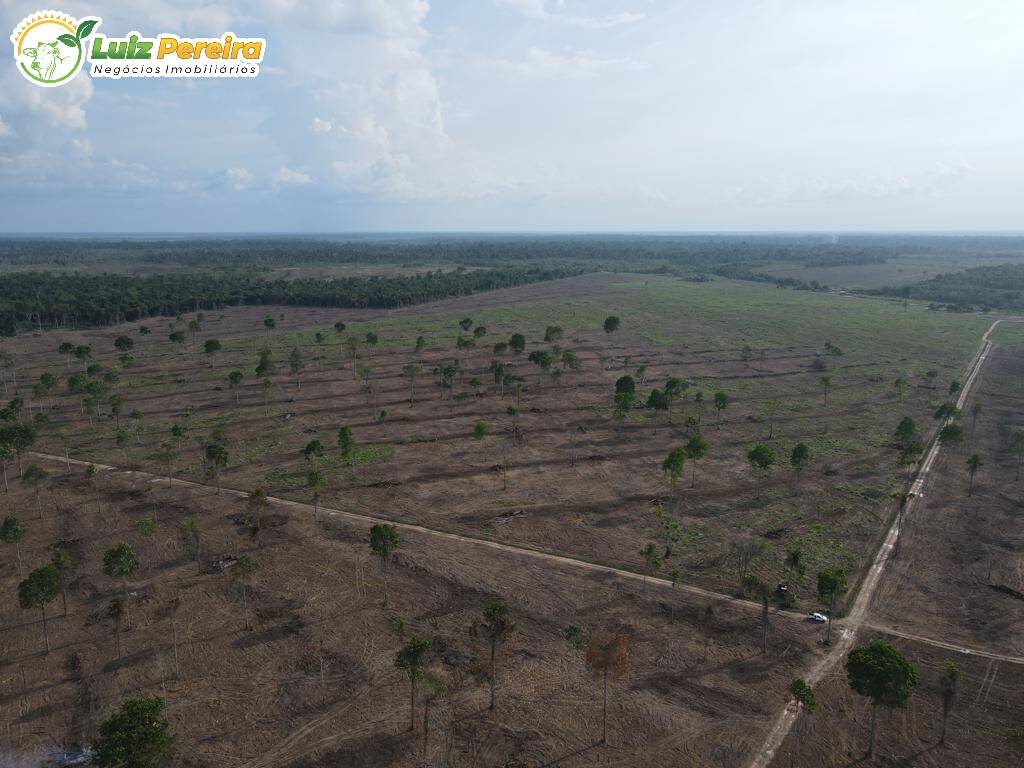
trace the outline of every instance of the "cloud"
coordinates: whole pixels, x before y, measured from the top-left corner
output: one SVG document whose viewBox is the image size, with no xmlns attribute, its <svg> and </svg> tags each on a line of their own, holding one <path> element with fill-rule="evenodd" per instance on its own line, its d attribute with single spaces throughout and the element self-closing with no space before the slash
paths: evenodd
<svg viewBox="0 0 1024 768">
<path fill-rule="evenodd" d="M 328 120 L 324 120 L 314 115 L 311 126 L 311 130 L 315 133 L 329 133 L 332 129 L 332 123 Z"/>
<path fill-rule="evenodd" d="M 254 178 L 252 173 L 247 169 L 243 167 L 231 167 L 226 170 L 225 175 L 228 182 L 234 189 L 239 191 L 247 189 L 252 185 Z"/>
<path fill-rule="evenodd" d="M 784 175 L 769 179 L 758 179 L 745 186 L 725 190 L 720 197 L 724 200 L 759 206 L 826 203 L 849 203 L 859 201 L 879 201 L 935 197 L 954 187 L 969 175 L 972 168 L 962 157 L 949 161 L 936 161 L 918 169 L 897 170 L 892 168 L 860 173 L 846 177 L 820 175 L 794 178 Z"/>
<path fill-rule="evenodd" d="M 305 173 L 293 170 L 283 166 L 274 174 L 273 179 L 275 185 L 284 186 L 301 186 L 313 183 L 312 177 Z"/>
<path fill-rule="evenodd" d="M 559 78 L 566 79 L 586 79 L 594 77 L 603 70 L 614 68 L 639 69 L 640 65 L 632 58 L 601 58 L 591 51 L 581 51 L 561 54 L 550 51 L 541 47 L 531 47 L 523 60 L 514 62 L 505 60 L 497 61 L 497 65 L 510 72 L 529 77 Z"/>
<path fill-rule="evenodd" d="M 628 12 L 621 12 L 597 16 L 548 11 L 549 2 L 545 0 L 494 0 L 497 6 L 515 11 L 528 18 L 559 23 L 591 29 L 605 29 L 622 25 L 635 23 L 645 19 L 646 15 L 642 13 Z"/>
</svg>

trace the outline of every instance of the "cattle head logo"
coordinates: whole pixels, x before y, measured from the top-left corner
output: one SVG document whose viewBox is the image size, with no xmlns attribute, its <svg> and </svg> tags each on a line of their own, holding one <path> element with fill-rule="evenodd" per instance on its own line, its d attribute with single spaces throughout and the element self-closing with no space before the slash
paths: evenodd
<svg viewBox="0 0 1024 768">
<path fill-rule="evenodd" d="M 70 81 L 80 70 L 86 58 L 85 41 L 99 23 L 101 19 L 90 17 L 77 20 L 65 14 L 54 11 L 41 11 L 22 20 L 10 37 L 14 47 L 14 58 L 19 70 L 29 81 L 44 87 L 55 87 Z"/>
</svg>

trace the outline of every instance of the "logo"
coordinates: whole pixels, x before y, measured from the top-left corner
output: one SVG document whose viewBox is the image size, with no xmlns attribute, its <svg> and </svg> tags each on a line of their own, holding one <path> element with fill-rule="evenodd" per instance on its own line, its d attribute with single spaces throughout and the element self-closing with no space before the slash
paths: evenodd
<svg viewBox="0 0 1024 768">
<path fill-rule="evenodd" d="M 84 18 L 78 21 L 63 13 L 52 11 L 42 11 L 22 20 L 10 37 L 14 45 L 14 56 L 19 70 L 28 80 L 44 87 L 53 87 L 61 85 L 77 74 L 86 59 L 86 54 L 83 41 L 89 36 L 100 20 L 96 18 Z"/>
<path fill-rule="evenodd" d="M 11 36 L 16 64 L 21 72 L 29 81 L 44 87 L 54 87 L 69 82 L 87 63 L 90 76 L 116 79 L 127 77 L 256 77 L 267 45 L 263 38 L 243 38 L 227 32 L 217 37 L 186 38 L 166 32 L 150 38 L 132 30 L 126 37 L 111 37 L 93 32 L 102 20 L 96 16 L 76 20 L 67 14 L 55 11 L 41 11 L 22 20 Z"/>
</svg>

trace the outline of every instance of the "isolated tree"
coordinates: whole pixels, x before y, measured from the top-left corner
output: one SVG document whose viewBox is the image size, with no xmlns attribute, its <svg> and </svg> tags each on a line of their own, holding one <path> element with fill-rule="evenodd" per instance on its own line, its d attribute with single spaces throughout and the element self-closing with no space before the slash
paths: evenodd
<svg viewBox="0 0 1024 768">
<path fill-rule="evenodd" d="M 859 646 L 850 653 L 847 659 L 846 668 L 849 685 L 857 693 L 870 699 L 872 703 L 872 712 L 867 757 L 874 757 L 877 708 L 881 706 L 892 708 L 905 708 L 917 682 L 917 670 L 893 647 L 883 640 L 875 640 L 868 644 Z"/>
<path fill-rule="evenodd" d="M 766 545 L 763 539 L 747 535 L 742 535 L 733 540 L 730 546 L 730 554 L 736 564 L 739 583 L 739 594 L 744 594 L 745 583 L 752 563 L 757 558 L 765 551 Z"/>
<path fill-rule="evenodd" d="M 216 339 L 209 339 L 204 342 L 204 352 L 210 360 L 211 367 L 213 366 L 213 362 L 216 354 L 222 350 L 222 345 L 220 341 Z"/>
<path fill-rule="evenodd" d="M 7 544 L 14 545 L 16 552 L 16 556 L 18 568 L 19 578 L 23 578 L 23 564 L 21 554 L 21 545 L 25 540 L 26 534 L 26 530 L 15 515 L 7 515 L 0 526 L 0 542 Z"/>
<path fill-rule="evenodd" d="M 246 513 L 252 542 L 257 545 L 262 545 L 261 535 L 265 520 L 270 504 L 266 491 L 261 488 L 257 488 L 246 497 Z"/>
<path fill-rule="evenodd" d="M 297 389 L 301 389 L 300 375 L 304 367 L 302 356 L 298 348 L 296 347 L 292 349 L 289 358 L 289 369 L 295 380 Z"/>
<path fill-rule="evenodd" d="M 307 443 L 302 452 L 304 457 L 308 460 L 315 458 L 323 457 L 325 451 L 321 441 L 318 439 L 313 439 Z"/>
<path fill-rule="evenodd" d="M 484 439 L 488 435 L 490 434 L 490 428 L 486 421 L 482 420 L 478 420 L 474 426 L 473 435 L 475 439 L 480 440 Z"/>
<path fill-rule="evenodd" d="M 409 400 L 410 404 L 415 404 L 415 386 L 418 378 L 422 371 L 421 365 L 415 364 L 407 364 L 402 366 L 402 374 L 409 383 L 410 387 L 410 395 Z"/>
<path fill-rule="evenodd" d="M 646 572 L 644 579 L 644 585 L 646 588 L 646 576 L 654 578 L 660 570 L 662 566 L 662 561 L 659 549 L 654 543 L 648 543 L 639 553 L 645 562 Z"/>
<path fill-rule="evenodd" d="M 573 651 L 582 651 L 586 644 L 583 632 L 579 626 L 575 625 L 567 625 L 562 632 L 562 637 Z"/>
<path fill-rule="evenodd" d="M 695 486 L 695 476 L 696 462 L 702 459 L 706 456 L 709 447 L 707 442 L 699 432 L 692 435 L 684 447 L 684 452 L 687 459 L 690 460 L 692 468 L 691 473 L 691 487 Z"/>
<path fill-rule="evenodd" d="M 60 576 L 60 584 L 63 612 L 65 616 L 68 614 L 67 595 L 66 587 L 72 563 L 71 556 L 67 549 L 53 544 L 49 549 L 51 554 L 51 563 L 57 570 Z"/>
<path fill-rule="evenodd" d="M 758 443 L 749 449 L 747 453 L 747 458 L 752 470 L 756 477 L 759 477 L 763 480 L 768 474 L 776 461 L 776 457 L 773 449 L 762 443 Z"/>
<path fill-rule="evenodd" d="M 175 331 L 170 333 L 168 338 L 172 342 L 180 345 L 185 343 L 186 337 L 184 332 L 179 331 Z"/>
<path fill-rule="evenodd" d="M 66 370 L 69 366 L 70 362 L 70 357 L 76 347 L 72 343 L 65 341 L 60 344 L 58 348 L 58 352 L 65 357 Z"/>
<path fill-rule="evenodd" d="M 174 757 L 175 739 L 168 733 L 169 727 L 165 714 L 165 702 L 161 697 L 129 699 L 125 700 L 118 711 L 100 725 L 98 738 L 92 745 L 94 755 L 93 762 L 98 768 L 164 768 L 171 765 Z"/>
<path fill-rule="evenodd" d="M 459 321 L 458 325 L 464 332 L 469 330 L 473 326 L 473 321 L 470 317 L 465 317 Z"/>
<path fill-rule="evenodd" d="M 617 392 L 614 396 L 614 415 L 618 418 L 625 418 L 632 410 L 634 406 L 636 397 L 634 392 L 622 391 L 624 392 Z"/>
<path fill-rule="evenodd" d="M 945 744 L 947 732 L 948 719 L 953 707 L 958 693 L 961 674 L 959 667 L 952 661 L 947 660 L 943 662 L 941 675 L 939 680 L 942 699 L 942 723 L 939 744 Z"/>
<path fill-rule="evenodd" d="M 121 579 L 122 595 L 124 602 L 127 626 L 131 624 L 127 584 L 127 580 L 137 572 L 139 564 L 132 547 L 127 543 L 121 543 L 105 552 L 103 559 L 103 571 L 108 577 Z"/>
<path fill-rule="evenodd" d="M 20 607 L 24 610 L 40 609 L 41 613 L 44 637 L 45 650 L 49 654 L 50 648 L 47 623 L 46 605 L 58 596 L 60 592 L 60 574 L 56 567 L 51 563 L 32 571 L 29 576 L 20 582 L 18 586 L 18 598 Z"/>
<path fill-rule="evenodd" d="M 0 432 L 0 474 L 2 477 L 5 493 L 9 491 L 9 485 L 7 468 L 8 464 L 15 456 L 15 452 L 12 446 L 3 440 L 3 436 Z"/>
<path fill-rule="evenodd" d="M 344 426 L 339 430 L 338 437 L 338 444 L 342 458 L 351 462 L 353 457 L 353 453 L 356 447 L 357 443 L 352 429 L 348 426 Z"/>
<path fill-rule="evenodd" d="M 49 472 L 39 465 L 34 463 L 28 465 L 23 472 L 20 480 L 21 484 L 32 489 L 36 501 L 38 517 L 42 518 L 40 491 L 40 486 L 49 476 Z"/>
<path fill-rule="evenodd" d="M 418 335 L 414 347 L 414 353 L 419 354 L 426 346 L 427 341 L 425 337 L 421 335 Z"/>
<path fill-rule="evenodd" d="M 670 400 L 662 390 L 655 388 L 649 393 L 647 401 L 647 407 L 653 410 L 668 412 L 670 405 Z"/>
<path fill-rule="evenodd" d="M 768 422 L 769 428 L 768 435 L 766 439 L 770 441 L 774 439 L 774 428 L 776 415 L 781 402 L 777 399 L 768 399 L 764 404 L 761 416 L 762 419 Z"/>
<path fill-rule="evenodd" d="M 686 449 L 678 447 L 673 449 L 663 461 L 662 466 L 662 471 L 665 479 L 669 482 L 672 496 L 675 496 L 676 483 L 683 476 L 686 457 Z"/>
<path fill-rule="evenodd" d="M 608 316 L 603 323 L 604 332 L 609 334 L 615 332 L 620 328 L 621 324 L 619 317 L 615 316 Z"/>
<path fill-rule="evenodd" d="M 264 347 L 259 353 L 257 365 L 254 371 L 255 375 L 259 377 L 263 377 L 271 375 L 276 372 L 276 364 L 272 350 L 268 347 Z"/>
<path fill-rule="evenodd" d="M 318 521 L 318 514 L 321 497 L 321 490 L 325 485 L 325 479 L 323 473 L 312 463 L 307 472 L 307 485 L 313 492 L 312 498 L 314 509 L 314 520 Z"/>
<path fill-rule="evenodd" d="M 794 474 L 798 479 L 809 464 L 811 460 L 811 453 L 809 447 L 803 443 L 798 443 L 793 448 L 791 452 L 789 462 Z"/>
<path fill-rule="evenodd" d="M 251 588 L 253 579 L 259 568 L 259 564 L 254 558 L 243 554 L 235 562 L 230 571 L 232 581 L 240 591 L 243 605 L 244 626 L 246 630 L 252 630 L 248 607 L 248 593 Z"/>
<path fill-rule="evenodd" d="M 416 685 L 424 677 L 429 656 L 432 645 L 432 640 L 414 635 L 405 644 L 397 654 L 394 663 L 396 668 L 406 674 L 410 683 L 410 732 L 415 730 Z"/>
<path fill-rule="evenodd" d="M 334 323 L 333 327 L 336 333 L 340 334 L 344 332 L 346 328 L 346 324 L 342 321 L 338 321 Z"/>
<path fill-rule="evenodd" d="M 969 496 L 973 495 L 973 489 L 976 472 L 985 464 L 978 454 L 973 454 L 966 462 L 968 469 L 970 479 L 969 488 Z"/>
<path fill-rule="evenodd" d="M 177 452 L 173 443 L 166 441 L 160 444 L 160 448 L 156 455 L 158 459 L 165 468 L 167 475 L 168 487 L 171 487 L 173 478 L 173 464 L 177 456 Z"/>
<path fill-rule="evenodd" d="M 31 424 L 19 423 L 4 427 L 0 427 L 0 444 L 7 444 L 15 453 L 19 476 L 22 472 L 22 457 L 34 444 L 37 438 L 37 431 Z"/>
<path fill-rule="evenodd" d="M 628 673 L 629 657 L 629 638 L 624 634 L 602 634 L 591 639 L 587 645 L 586 664 L 595 676 L 603 679 L 602 708 L 602 744 L 608 744 L 608 682 L 610 677 L 619 678 Z"/>
<path fill-rule="evenodd" d="M 526 339 L 522 334 L 516 333 L 511 336 L 509 342 L 509 347 L 515 355 L 521 354 L 524 350 L 526 345 Z"/>
<path fill-rule="evenodd" d="M 237 406 L 239 402 L 238 389 L 244 377 L 243 373 L 239 370 L 231 370 L 227 376 L 228 385 L 233 394 L 236 406 Z"/>
<path fill-rule="evenodd" d="M 121 637 L 122 627 L 125 621 L 126 605 L 123 597 L 113 597 L 107 605 L 106 616 L 112 621 L 113 625 L 116 650 L 116 658 L 120 659 L 122 655 L 122 641 Z"/>
<path fill-rule="evenodd" d="M 818 600 L 828 607 L 828 617 L 825 640 L 826 645 L 830 644 L 831 628 L 834 616 L 836 599 L 847 592 L 848 587 L 846 571 L 838 568 L 830 568 L 819 572 L 817 578 L 817 586 Z"/>
<path fill-rule="evenodd" d="M 714 393 L 714 407 L 717 413 L 716 429 L 720 429 L 722 420 L 723 413 L 728 407 L 730 403 L 730 399 L 727 393 L 723 391 L 719 391 Z"/>
<path fill-rule="evenodd" d="M 814 712 L 817 708 L 817 704 L 815 696 L 811 688 L 803 678 L 796 678 L 789 685 L 788 690 L 797 706 L 801 710 L 808 714 Z M 795 755 L 797 744 L 803 739 L 795 739 L 790 752 L 790 768 L 795 765 Z"/>
<path fill-rule="evenodd" d="M 964 439 L 963 430 L 959 424 L 949 423 L 942 427 L 938 436 L 939 442 L 944 445 L 958 445 L 962 444 Z"/>
<path fill-rule="evenodd" d="M 828 399 L 829 393 L 832 387 L 832 380 L 830 376 L 824 376 L 820 378 L 820 383 L 823 393 L 823 406 L 827 408 L 828 404 Z"/>
<path fill-rule="evenodd" d="M 910 416 L 906 416 L 901 419 L 896 428 L 895 433 L 895 438 L 898 445 L 902 447 L 911 443 L 916 438 L 916 424 Z"/>
<path fill-rule="evenodd" d="M 938 421 L 946 421 L 944 420 L 959 418 L 961 412 L 954 402 L 947 401 L 941 404 L 934 413 L 934 419 Z"/>
<path fill-rule="evenodd" d="M 390 562 L 394 550 L 398 548 L 400 540 L 396 526 L 389 524 L 374 524 L 370 532 L 370 548 L 372 553 L 378 557 L 383 579 L 383 607 L 387 608 L 389 604 L 388 583 L 388 577 Z"/>
<path fill-rule="evenodd" d="M 74 349 L 72 353 L 75 358 L 81 362 L 85 363 L 91 356 L 92 350 L 90 345 L 77 345 Z"/>
<path fill-rule="evenodd" d="M 263 324 L 269 338 L 270 334 L 276 327 L 276 322 L 274 318 L 268 315 L 264 319 Z"/>
<path fill-rule="evenodd" d="M 226 447 L 220 441 L 212 441 L 206 445 L 205 452 L 205 457 L 207 465 L 212 475 L 219 494 L 221 489 L 220 482 L 220 475 L 222 470 L 227 466 L 228 460 L 228 455 Z"/>
<path fill-rule="evenodd" d="M 898 402 L 902 403 L 904 399 L 905 394 L 908 384 L 906 379 L 903 376 L 895 378 L 893 385 L 897 393 Z"/>
<path fill-rule="evenodd" d="M 379 338 L 377 334 L 373 332 L 366 332 L 364 336 L 364 343 L 368 346 L 376 346 L 379 342 Z"/>
<path fill-rule="evenodd" d="M 202 573 L 201 542 L 201 531 L 198 522 L 194 516 L 190 516 L 181 522 L 178 529 L 179 533 L 179 537 L 185 549 L 190 552 L 197 565 L 199 572 Z"/>
<path fill-rule="evenodd" d="M 957 380 L 953 379 L 951 382 L 948 389 L 949 396 L 955 396 L 960 392 L 961 388 L 961 383 Z"/>
<path fill-rule="evenodd" d="M 516 629 L 515 624 L 510 620 L 507 606 L 500 599 L 487 604 L 483 611 L 483 621 L 474 623 L 470 629 L 471 636 L 484 639 L 488 643 L 490 652 L 490 710 L 495 709 L 496 673 L 496 655 L 498 650 L 506 644 Z"/>
</svg>

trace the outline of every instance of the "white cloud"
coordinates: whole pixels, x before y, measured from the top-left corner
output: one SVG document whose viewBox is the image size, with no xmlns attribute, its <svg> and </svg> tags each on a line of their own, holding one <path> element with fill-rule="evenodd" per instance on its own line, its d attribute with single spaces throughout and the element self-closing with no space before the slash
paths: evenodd
<svg viewBox="0 0 1024 768">
<path fill-rule="evenodd" d="M 333 128 L 331 121 L 322 119 L 318 117 L 314 116 L 312 121 L 311 128 L 312 132 L 320 134 L 325 133 L 329 133 Z"/>
<path fill-rule="evenodd" d="M 592 15 L 568 13 L 563 11 L 553 12 L 549 10 L 550 3 L 545 0 L 495 0 L 496 5 L 513 10 L 528 18 L 559 23 L 591 29 L 604 29 L 639 22 L 646 18 L 646 14 L 633 12 L 620 12 L 603 15 Z M 558 3 L 559 7 L 564 7 L 564 3 Z"/>
<path fill-rule="evenodd" d="M 513 73 L 529 77 L 539 77 L 573 79 L 586 79 L 594 77 L 604 70 L 611 68 L 622 68 L 637 69 L 641 66 L 632 58 L 601 58 L 591 51 L 582 51 L 566 53 L 556 53 L 540 47 L 532 47 L 527 52 L 523 60 L 514 62 L 505 60 L 495 62 L 501 67 Z"/>
<path fill-rule="evenodd" d="M 273 180 L 276 185 L 285 186 L 299 186 L 313 183 L 312 177 L 305 173 L 293 170 L 287 167 L 281 166 L 273 176 Z"/>
<path fill-rule="evenodd" d="M 236 190 L 240 191 L 249 188 L 252 184 L 254 179 L 253 175 L 247 168 L 241 167 L 231 167 L 226 170 L 225 175 L 229 184 Z"/>
</svg>

